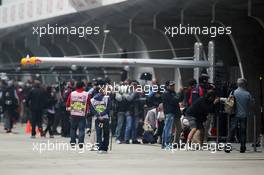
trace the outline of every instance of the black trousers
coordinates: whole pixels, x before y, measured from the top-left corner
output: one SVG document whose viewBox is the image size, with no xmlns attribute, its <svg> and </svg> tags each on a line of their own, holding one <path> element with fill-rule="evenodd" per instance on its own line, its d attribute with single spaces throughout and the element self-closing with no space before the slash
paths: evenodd
<svg viewBox="0 0 264 175">
<path fill-rule="evenodd" d="M 103 122 L 98 120 L 97 118 L 95 121 L 96 132 L 97 140 L 97 144 L 99 144 L 98 147 L 99 145 L 99 150 L 108 151 L 109 141 L 109 135 L 110 131 L 109 133 L 110 128 L 109 123 L 109 119 L 104 119 L 104 121 Z"/>
<path fill-rule="evenodd" d="M 61 113 L 61 128 L 62 128 L 61 132 L 61 136 L 66 137 L 70 136 L 70 129 L 71 125 L 70 120 L 70 114 L 68 112 L 64 111 L 62 112 Z"/>
<path fill-rule="evenodd" d="M 4 125 L 5 129 L 10 130 L 13 128 L 13 117 L 14 113 L 15 112 L 11 111 L 8 110 L 4 112 L 5 121 Z"/>
<path fill-rule="evenodd" d="M 53 133 L 57 133 L 57 128 L 59 125 L 61 121 L 61 117 L 62 119 L 61 115 L 62 111 L 61 113 L 62 109 L 59 109 L 55 114 L 54 118 L 54 122 L 52 127 L 52 131 Z"/>
<path fill-rule="evenodd" d="M 42 110 L 32 110 L 31 113 L 31 120 L 30 120 L 32 128 L 32 132 L 31 135 L 34 136 L 36 135 L 36 126 L 38 127 L 42 135 Z"/>
<path fill-rule="evenodd" d="M 50 113 L 47 114 L 48 122 L 46 129 L 44 131 L 45 135 L 48 131 L 49 133 L 50 136 L 53 135 L 53 131 L 52 128 L 54 123 L 55 117 L 55 115 Z"/>
</svg>

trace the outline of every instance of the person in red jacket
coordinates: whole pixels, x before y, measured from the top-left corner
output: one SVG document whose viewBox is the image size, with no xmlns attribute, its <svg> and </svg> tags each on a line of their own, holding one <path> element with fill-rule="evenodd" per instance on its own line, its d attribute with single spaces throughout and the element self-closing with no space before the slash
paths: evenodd
<svg viewBox="0 0 264 175">
<path fill-rule="evenodd" d="M 191 79 L 189 82 L 189 86 L 187 94 L 187 102 L 188 106 L 190 106 L 201 97 L 205 96 L 204 95 L 204 92 L 202 88 L 198 83 L 197 85 L 197 81 L 195 79 Z"/>
<path fill-rule="evenodd" d="M 71 138 L 70 142 L 72 146 L 75 146 L 76 142 L 76 135 L 77 129 L 79 130 L 78 143 L 80 148 L 83 148 L 85 133 L 85 126 L 86 122 L 85 118 L 87 114 L 88 110 L 90 106 L 90 96 L 88 92 L 84 91 L 84 82 L 80 81 L 76 83 L 76 90 L 70 93 L 67 100 L 66 104 L 66 108 L 70 113 L 70 124 L 71 122 L 70 135 Z"/>
</svg>

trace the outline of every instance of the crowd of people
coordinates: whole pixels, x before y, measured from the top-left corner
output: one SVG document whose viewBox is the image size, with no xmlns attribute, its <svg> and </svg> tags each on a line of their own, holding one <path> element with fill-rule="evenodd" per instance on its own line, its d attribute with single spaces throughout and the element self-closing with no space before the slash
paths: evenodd
<svg viewBox="0 0 264 175">
<path fill-rule="evenodd" d="M 245 153 L 246 147 L 246 123 L 254 100 L 246 89 L 246 79 L 238 79 L 237 84 L 238 88 L 226 88 L 224 98 L 218 98 L 223 96 L 223 91 L 208 82 L 208 76 L 204 73 L 199 80 L 191 79 L 187 88 L 182 88 L 176 93 L 175 82 L 170 80 L 165 83 L 165 91 L 158 88 L 154 91 L 154 89 L 150 89 L 150 93 L 138 92 L 135 87 L 140 84 L 136 81 L 127 80 L 119 83 L 121 88 L 114 90 L 110 86 L 112 82 L 108 79 L 104 80 L 101 78 L 94 79 L 91 83 L 85 80 L 73 80 L 56 85 L 46 85 L 37 80 L 20 83 L 10 80 L 9 81 L 3 80 L 0 81 L 0 100 L 1 112 L 4 117 L 4 128 L 8 134 L 12 131 L 14 122 L 20 121 L 24 122 L 29 120 L 32 128 L 31 138 L 36 138 L 36 129 L 37 127 L 41 137 L 46 137 L 48 132 L 50 138 L 54 138 L 54 135 L 60 135 L 64 137 L 70 137 L 70 143 L 73 147 L 77 146 L 82 147 L 85 141 L 85 135 L 95 138 L 92 140 L 98 144 L 99 152 L 104 153 L 109 150 L 109 145 L 113 135 L 117 144 L 161 144 L 162 149 L 166 149 L 174 146 L 172 143 L 184 142 L 190 144 L 196 140 L 200 144 L 204 143 L 204 139 L 208 133 L 208 127 L 205 126 L 210 118 L 208 116 L 216 114 L 219 109 L 221 101 L 226 100 L 232 94 L 235 98 L 235 113 L 231 120 L 231 133 L 226 141 L 231 141 L 234 135 L 238 123 L 240 123 L 240 138 L 241 146 L 240 151 Z M 158 80 L 153 80 L 151 85 L 159 85 Z M 42 127 L 45 122 L 45 129 Z"/>
</svg>

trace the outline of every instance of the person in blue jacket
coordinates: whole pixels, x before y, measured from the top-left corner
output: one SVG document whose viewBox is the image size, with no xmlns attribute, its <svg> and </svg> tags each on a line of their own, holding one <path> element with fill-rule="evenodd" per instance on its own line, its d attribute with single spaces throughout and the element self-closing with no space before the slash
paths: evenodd
<svg viewBox="0 0 264 175">
<path fill-rule="evenodd" d="M 109 144 L 109 138 L 110 128 L 109 123 L 110 101 L 109 96 L 106 95 L 104 90 L 102 89 L 100 89 L 98 93 L 91 99 L 92 111 L 93 112 L 95 117 L 96 117 L 95 124 L 96 130 L 97 142 L 99 149 L 99 153 L 107 153 Z"/>
</svg>

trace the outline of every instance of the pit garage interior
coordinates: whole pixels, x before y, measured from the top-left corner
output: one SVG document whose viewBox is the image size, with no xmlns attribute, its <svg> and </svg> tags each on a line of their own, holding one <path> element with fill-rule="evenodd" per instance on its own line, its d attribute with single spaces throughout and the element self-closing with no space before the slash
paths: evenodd
<svg viewBox="0 0 264 175">
<path fill-rule="evenodd" d="M 169 59 L 194 56 L 193 47 L 195 42 L 201 42 L 203 45 L 204 58 L 207 59 L 207 46 L 210 40 L 215 43 L 215 54 L 216 62 L 220 62 L 224 65 L 216 68 L 215 83 L 223 83 L 226 81 L 234 83 L 237 78 L 243 76 L 248 80 L 248 87 L 256 99 L 257 121 L 260 121 L 260 97 L 259 78 L 264 72 L 263 66 L 264 60 L 264 4 L 263 0 L 175 0 L 128 0 L 121 3 L 79 12 L 7 28 L 0 29 L 0 72 L 20 74 L 26 74 L 28 70 L 19 68 L 20 59 L 28 54 L 31 56 L 48 57 L 90 57 L 119 58 L 123 56 L 129 58 Z M 81 38 L 76 35 L 56 35 L 40 37 L 32 34 L 32 26 L 45 26 L 48 24 L 62 26 L 100 26 L 100 35 L 86 36 Z M 209 35 L 178 35 L 173 38 L 165 35 L 164 26 L 179 26 L 179 24 L 195 26 L 223 26 L 232 26 L 232 34 L 228 35 L 218 35 L 214 38 Z M 175 79 L 180 76 L 183 86 L 187 85 L 187 80 L 193 76 L 193 69 L 174 69 L 154 68 L 155 77 L 162 82 L 171 79 Z M 120 70 L 101 68 L 80 68 L 79 72 L 88 73 L 90 80 L 98 75 L 106 77 L 109 72 L 109 77 L 119 81 L 120 74 L 116 73 Z M 54 71 L 54 67 L 49 70 L 35 70 L 35 72 L 49 73 Z M 43 78 L 46 82 L 53 81 L 54 77 L 47 76 Z M 253 128 L 249 126 L 249 137 L 252 138 Z M 62 70 L 57 69 L 58 72 L 68 71 L 74 72 L 70 68 Z M 124 55 L 120 52 L 120 47 L 128 53 Z M 111 30 L 108 34 L 103 33 L 104 30 Z M 248 125 L 252 126 L 252 120 Z M 257 129 L 260 130 L 260 124 Z"/>
</svg>

